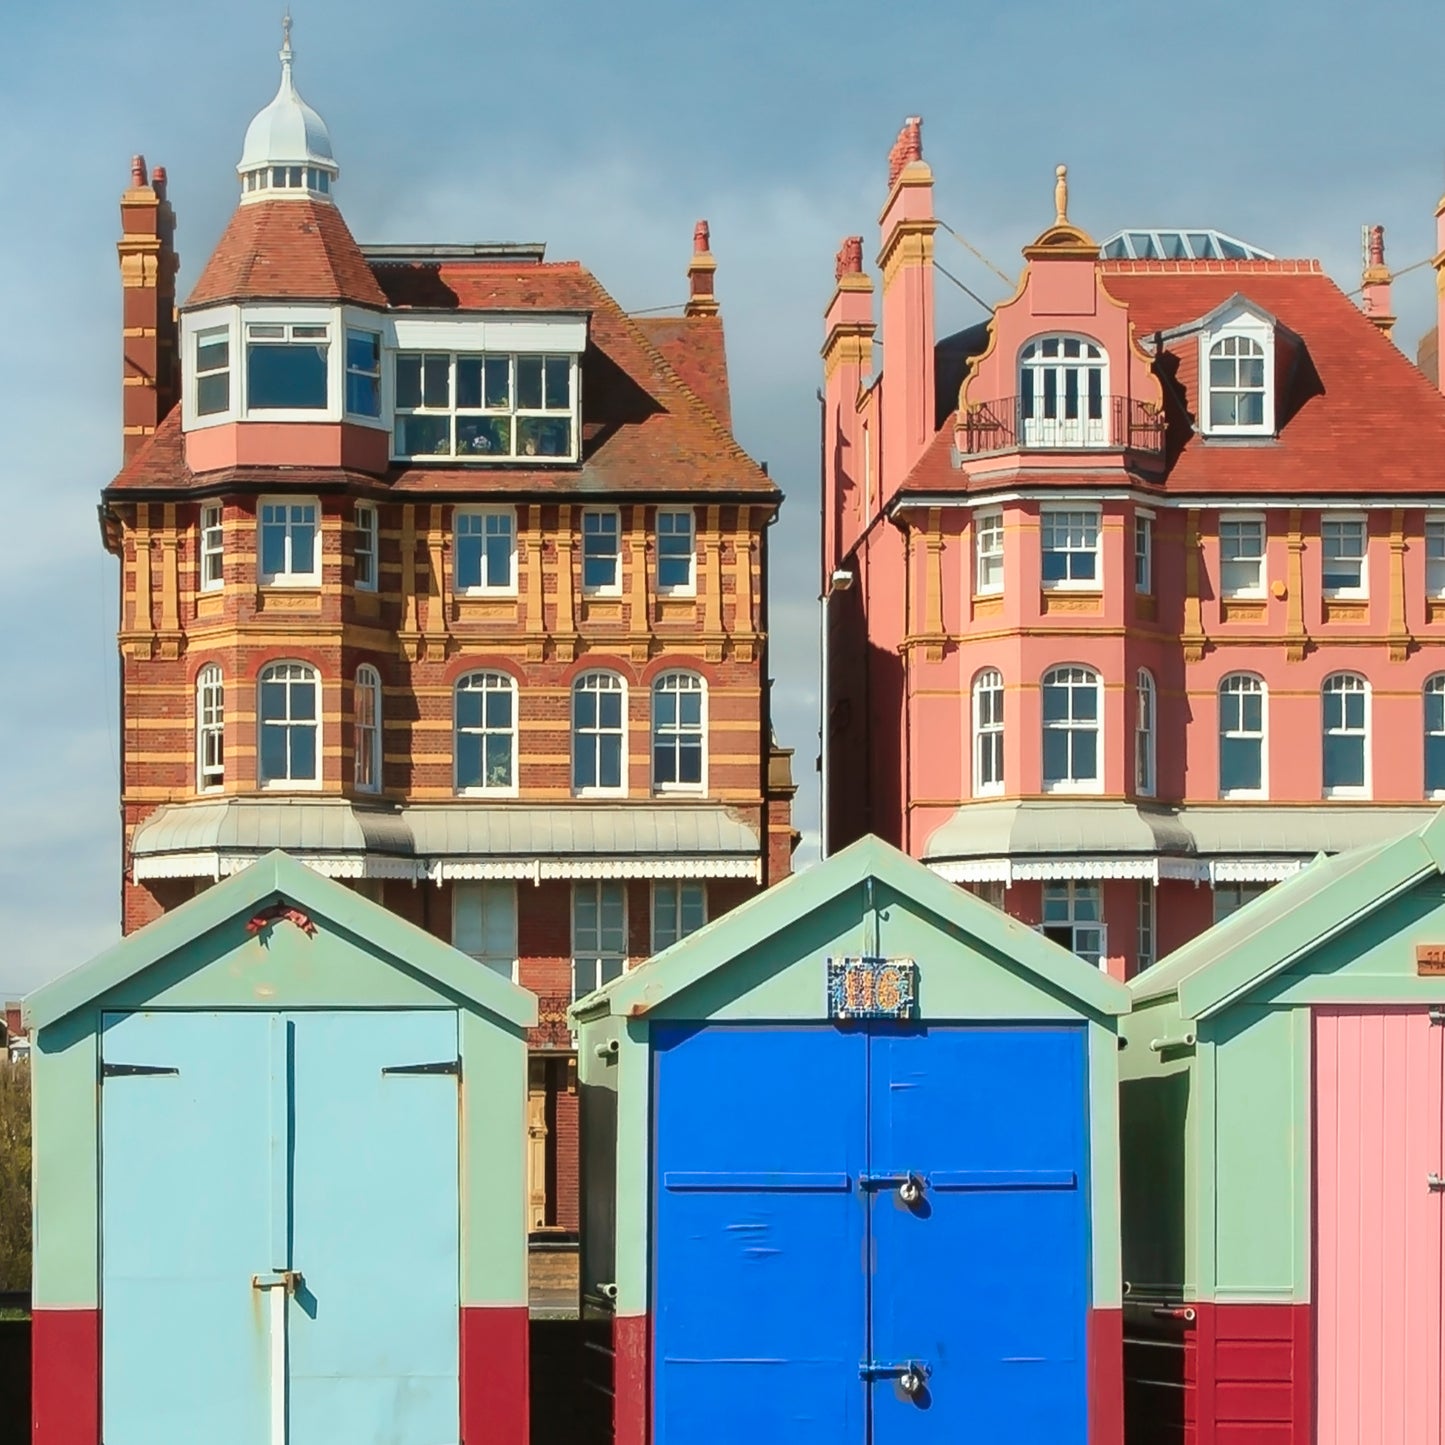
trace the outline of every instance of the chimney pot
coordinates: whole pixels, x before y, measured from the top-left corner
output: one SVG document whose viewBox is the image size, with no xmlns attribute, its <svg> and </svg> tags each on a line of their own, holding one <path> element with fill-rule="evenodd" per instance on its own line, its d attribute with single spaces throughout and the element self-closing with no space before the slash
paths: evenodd
<svg viewBox="0 0 1445 1445">
<path fill-rule="evenodd" d="M 133 187 L 143 187 L 148 183 L 145 158 L 140 153 L 132 156 L 131 169 L 131 183 Z"/>
<path fill-rule="evenodd" d="M 696 224 L 694 230 L 694 254 L 708 253 L 710 249 L 710 230 L 708 220 L 700 219 Z"/>
<path fill-rule="evenodd" d="M 163 202 L 166 198 L 167 172 L 164 166 L 156 166 L 153 172 L 152 183 L 158 197 Z"/>
<path fill-rule="evenodd" d="M 849 236 L 844 239 L 835 259 L 835 280 L 840 280 L 846 275 L 862 274 L 862 248 L 863 238 L 859 236 Z"/>
</svg>

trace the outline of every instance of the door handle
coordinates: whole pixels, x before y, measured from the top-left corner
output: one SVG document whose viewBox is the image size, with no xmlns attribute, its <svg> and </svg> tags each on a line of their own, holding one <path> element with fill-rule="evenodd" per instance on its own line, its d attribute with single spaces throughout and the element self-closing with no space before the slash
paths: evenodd
<svg viewBox="0 0 1445 1445">
<path fill-rule="evenodd" d="M 906 1205 L 916 1204 L 922 1199 L 926 1186 L 926 1180 L 922 1175 L 911 1172 L 890 1174 L 885 1173 L 875 1174 L 866 1173 L 859 1176 L 859 1187 L 863 1190 L 896 1187 L 900 1201 Z"/>
<path fill-rule="evenodd" d="M 896 1378 L 904 1395 L 912 1399 L 922 1393 L 931 1374 L 931 1368 L 918 1360 L 893 1363 L 862 1362 L 859 1367 L 860 1378 L 867 1380 Z"/>
</svg>

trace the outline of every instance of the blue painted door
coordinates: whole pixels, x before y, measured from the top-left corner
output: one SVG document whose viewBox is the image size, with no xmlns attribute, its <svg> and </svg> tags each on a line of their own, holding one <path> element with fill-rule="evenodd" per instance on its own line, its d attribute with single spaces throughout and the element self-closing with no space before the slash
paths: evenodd
<svg viewBox="0 0 1445 1445">
<path fill-rule="evenodd" d="M 103 1440 L 109 1445 L 256 1445 L 268 1439 L 269 1320 L 250 1285 L 253 1272 L 267 1267 L 269 1251 L 269 1120 L 265 1090 L 241 1083 L 266 1079 L 269 1056 L 267 1019 L 262 1015 L 142 1013 L 107 1017 L 102 1038 L 101 1139 L 101 1292 Z"/>
<path fill-rule="evenodd" d="M 290 1303 L 290 1445 L 452 1445 L 459 1429 L 458 1044 L 456 1015 L 449 1012 L 294 1014 L 293 1260 L 303 1282 Z"/>
<path fill-rule="evenodd" d="M 121 1014 L 108 1019 L 102 1046 L 102 1252 L 103 1437 L 107 1445 L 380 1445 L 454 1445 L 459 1436 L 458 1037 L 453 1011 L 280 1013 L 191 1013 Z M 294 1291 L 256 1286 L 292 1278 Z"/>
<path fill-rule="evenodd" d="M 1009 1445 L 1038 1440 L 1055 1445 L 1083 1445 L 1087 1438 L 1086 1333 L 1089 1294 L 1084 1030 L 1080 1028 L 935 1028 L 879 1032 L 870 1041 L 869 1093 L 870 1219 L 872 1250 L 871 1351 L 875 1364 L 922 1364 L 922 1388 L 909 1395 L 896 1375 L 876 1375 L 870 1383 L 873 1445 L 969 1440 L 972 1445 Z M 915 1177 L 917 1201 L 905 1204 L 895 1178 Z"/>
<path fill-rule="evenodd" d="M 865 1307 L 864 1206 L 855 1186 L 865 1159 L 860 1125 L 866 1105 L 866 1040 L 824 1029 L 711 1028 L 690 1030 L 655 1027 L 655 1223 L 654 1282 L 656 1389 L 654 1409 L 656 1439 L 674 1445 L 830 1444 L 862 1438 L 864 1399 L 858 1372 Z"/>
<path fill-rule="evenodd" d="M 1082 1445 L 1087 1436 L 1085 1344 L 1089 1289 L 1085 1036 L 1083 1028 L 989 1027 L 711 1027 L 655 1029 L 653 1275 L 656 1431 L 659 1445 L 829 1441 L 883 1445 L 1049 1441 L 1054 1445 Z M 910 1391 L 900 1371 L 915 1363 L 920 1388 Z"/>
</svg>

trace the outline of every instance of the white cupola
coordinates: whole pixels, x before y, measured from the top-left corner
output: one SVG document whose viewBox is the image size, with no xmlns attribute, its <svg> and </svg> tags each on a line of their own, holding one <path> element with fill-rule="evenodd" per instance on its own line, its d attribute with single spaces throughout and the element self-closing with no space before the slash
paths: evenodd
<svg viewBox="0 0 1445 1445">
<path fill-rule="evenodd" d="M 299 96 L 293 84 L 293 53 L 290 40 L 291 22 L 289 14 L 284 18 L 280 86 L 274 99 L 253 118 L 247 130 L 238 171 L 241 177 L 243 201 L 265 198 L 303 197 L 328 198 L 338 173 L 328 131 L 321 117 Z"/>
</svg>

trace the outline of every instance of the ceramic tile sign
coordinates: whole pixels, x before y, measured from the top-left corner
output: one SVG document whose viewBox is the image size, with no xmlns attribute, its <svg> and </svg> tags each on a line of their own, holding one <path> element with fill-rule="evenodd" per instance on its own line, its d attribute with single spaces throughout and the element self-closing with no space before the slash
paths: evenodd
<svg viewBox="0 0 1445 1445">
<path fill-rule="evenodd" d="M 1445 944 L 1418 944 L 1415 949 L 1416 969 L 1418 976 L 1445 976 Z"/>
<path fill-rule="evenodd" d="M 909 1019 L 914 1016 L 917 1002 L 917 965 L 913 960 L 872 957 L 828 959 L 827 973 L 828 1017 L 838 1019 L 863 1019 L 868 1018 Z"/>
</svg>

